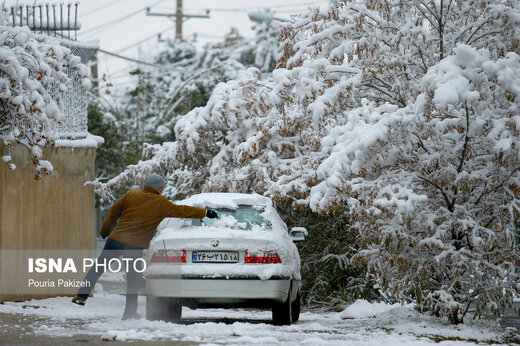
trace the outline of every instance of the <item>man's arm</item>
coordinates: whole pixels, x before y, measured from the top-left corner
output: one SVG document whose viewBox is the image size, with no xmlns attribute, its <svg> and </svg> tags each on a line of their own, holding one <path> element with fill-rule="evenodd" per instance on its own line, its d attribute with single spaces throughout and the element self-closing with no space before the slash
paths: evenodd
<svg viewBox="0 0 520 346">
<path fill-rule="evenodd" d="M 204 218 L 207 214 L 207 209 L 195 207 L 183 205 L 177 205 L 173 203 L 166 198 L 164 198 L 164 206 L 167 211 L 167 217 L 185 218 L 200 219 Z"/>
<path fill-rule="evenodd" d="M 113 225 L 121 215 L 123 208 L 126 195 L 125 193 L 120 199 L 115 202 L 109 210 L 103 222 L 100 232 L 101 236 L 104 238 L 109 236 L 111 229 Z"/>
</svg>

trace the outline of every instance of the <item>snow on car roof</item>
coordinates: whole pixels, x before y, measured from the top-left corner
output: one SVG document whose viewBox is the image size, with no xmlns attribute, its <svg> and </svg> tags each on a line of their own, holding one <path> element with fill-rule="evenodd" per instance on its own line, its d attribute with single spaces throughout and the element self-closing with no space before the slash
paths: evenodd
<svg viewBox="0 0 520 346">
<path fill-rule="evenodd" d="M 235 210 L 238 209 L 239 205 L 260 206 L 268 206 L 272 205 L 271 200 L 267 197 L 256 194 L 228 193 L 202 193 L 200 194 L 194 195 L 180 202 L 180 204 L 185 204 L 198 207 L 223 208 Z"/>
</svg>

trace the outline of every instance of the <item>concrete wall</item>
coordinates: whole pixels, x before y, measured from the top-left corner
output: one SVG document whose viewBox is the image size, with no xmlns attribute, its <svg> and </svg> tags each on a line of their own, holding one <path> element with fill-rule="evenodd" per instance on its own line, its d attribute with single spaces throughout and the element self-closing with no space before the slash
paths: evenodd
<svg viewBox="0 0 520 346">
<path fill-rule="evenodd" d="M 94 249 L 96 232 L 95 225 L 94 193 L 92 187 L 85 187 L 83 183 L 94 179 L 95 160 L 96 148 L 87 148 L 47 147 L 43 148 L 43 159 L 50 161 L 54 167 L 53 173 L 43 177 L 39 182 L 34 179 L 35 172 L 28 149 L 20 144 L 10 150 L 17 170 L 11 171 L 3 163 L 0 168 L 0 250 L 81 250 Z M 7 148 L 0 142 L 0 157 L 8 154 Z M 0 296 L 0 300 L 32 298 L 26 296 L 12 297 Z"/>
</svg>

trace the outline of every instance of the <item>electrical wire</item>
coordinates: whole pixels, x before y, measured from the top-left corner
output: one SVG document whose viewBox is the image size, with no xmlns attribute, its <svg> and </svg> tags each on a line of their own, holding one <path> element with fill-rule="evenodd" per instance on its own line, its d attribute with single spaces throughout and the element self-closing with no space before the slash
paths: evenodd
<svg viewBox="0 0 520 346">
<path fill-rule="evenodd" d="M 115 53 L 121 53 L 125 51 L 151 39 L 157 36 L 157 35 L 165 33 L 174 29 L 176 28 L 171 26 L 167 28 L 145 38 L 130 45 L 129 45 L 117 50 Z"/>
<path fill-rule="evenodd" d="M 108 4 L 103 5 L 86 13 L 82 15 L 82 18 L 87 16 L 91 14 L 99 11 L 100 10 L 105 9 L 110 6 L 116 3 L 123 1 L 124 0 L 116 0 Z"/>
<path fill-rule="evenodd" d="M 101 32 L 105 30 L 106 27 L 111 27 L 114 25 L 124 21 L 128 19 L 145 10 L 150 7 L 166 1 L 167 0 L 159 0 L 149 5 L 139 9 L 126 15 L 121 17 L 105 23 L 93 28 L 91 28 L 79 33 L 80 35 L 84 35 L 89 34 L 88 36 L 92 36 Z"/>
<path fill-rule="evenodd" d="M 329 1 L 312 1 L 314 2 L 298 3 L 286 4 L 282 5 L 260 6 L 251 7 L 235 8 L 208 8 L 200 9 L 202 8 L 194 9 L 184 9 L 184 11 L 195 11 L 206 10 L 218 12 L 247 12 L 251 10 L 261 10 L 267 8 L 279 8 L 294 7 L 298 7 L 308 5 L 314 5 L 325 4 Z"/>
<path fill-rule="evenodd" d="M 185 70 L 181 69 L 177 69 L 167 66 L 163 66 L 131 58 L 119 55 L 102 49 L 98 49 L 99 52 L 116 57 L 120 59 L 125 60 L 136 63 L 160 69 L 168 70 L 177 72 L 181 72 Z"/>
<path fill-rule="evenodd" d="M 173 27 L 169 27 L 165 29 L 155 33 L 154 34 L 140 40 L 115 51 L 114 53 L 119 54 L 129 49 L 139 45 L 157 36 L 157 35 L 165 33 L 174 29 L 176 29 Z M 110 55 L 105 57 L 102 61 L 106 61 L 111 59 L 115 57 Z"/>
<path fill-rule="evenodd" d="M 107 26 L 111 26 L 113 24 L 117 24 L 129 18 L 150 7 L 151 7 L 159 4 L 167 0 L 160 0 L 136 11 L 114 20 L 105 23 L 98 26 L 84 31 L 79 33 L 81 35 L 90 34 L 87 38 L 104 31 Z M 217 8 L 209 9 L 210 11 L 223 12 L 247 12 L 251 10 L 260 10 L 266 7 L 257 6 L 255 7 L 248 7 L 235 9 L 229 8 Z M 269 6 L 269 8 L 282 8 L 318 4 L 320 4 L 316 2 L 309 2 L 296 4 L 298 3 L 272 6 Z M 116 0 L 104 6 L 91 11 L 84 15 L 85 16 L 97 11 L 105 8 L 108 6 L 123 0 Z M 187 12 L 187 9 L 183 10 Z M 200 8 L 195 10 L 201 10 Z"/>
</svg>

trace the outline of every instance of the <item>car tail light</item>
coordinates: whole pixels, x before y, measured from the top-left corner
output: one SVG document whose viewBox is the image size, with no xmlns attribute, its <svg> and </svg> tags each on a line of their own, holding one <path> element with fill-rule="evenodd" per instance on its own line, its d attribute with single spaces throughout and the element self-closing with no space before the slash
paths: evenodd
<svg viewBox="0 0 520 346">
<path fill-rule="evenodd" d="M 152 263 L 186 263 L 186 255 L 185 250 L 184 250 L 162 249 L 164 250 L 159 250 L 154 253 L 151 260 Z"/>
<path fill-rule="evenodd" d="M 281 263 L 281 261 L 277 253 L 272 251 L 254 250 L 247 250 L 245 254 L 245 263 L 253 263 L 268 264 Z"/>
</svg>

